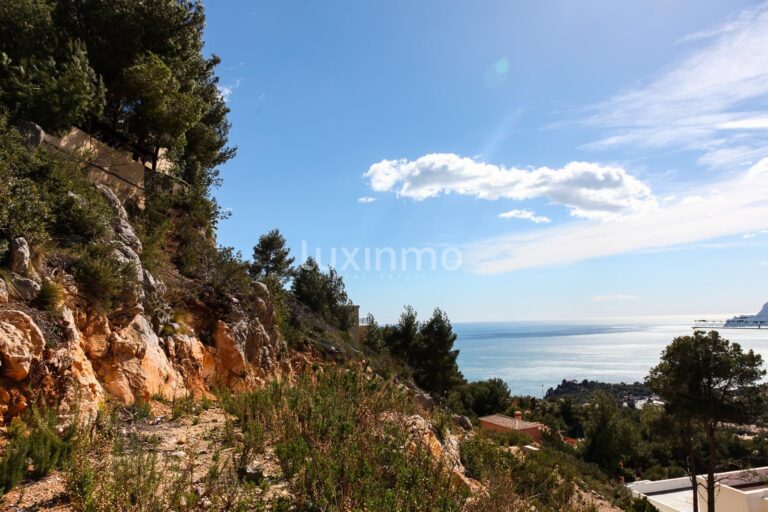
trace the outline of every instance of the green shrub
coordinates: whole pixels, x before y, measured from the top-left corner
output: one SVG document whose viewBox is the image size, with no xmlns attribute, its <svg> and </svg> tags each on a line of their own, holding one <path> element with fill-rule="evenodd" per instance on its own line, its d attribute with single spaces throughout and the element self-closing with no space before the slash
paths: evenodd
<svg viewBox="0 0 768 512">
<path fill-rule="evenodd" d="M 0 460 L 0 494 L 5 494 L 23 480 L 27 472 L 27 465 L 28 445 L 25 433 L 26 429 L 26 425 L 18 418 L 14 418 L 8 431 L 10 437 L 10 441 L 5 448 L 5 452 L 3 456 Z"/>
<path fill-rule="evenodd" d="M 45 311 L 59 311 L 64 303 L 65 297 L 65 290 L 62 285 L 51 280 L 44 280 L 39 293 L 34 302 L 34 305 L 38 308 Z"/>
<path fill-rule="evenodd" d="M 57 410 L 44 406 L 33 405 L 23 417 L 14 418 L 8 431 L 9 439 L 4 455 L 0 460 L 0 492 L 6 493 L 26 477 L 39 478 L 46 476 L 54 469 L 62 467 L 68 462 L 76 437 L 76 429 L 72 427 L 65 428 L 61 434 L 58 430 Z"/>
<path fill-rule="evenodd" d="M 460 511 L 466 499 L 466 494 L 452 483 L 450 475 L 431 454 L 428 449 L 409 437 L 408 431 L 394 421 L 384 419 L 387 413 L 406 415 L 416 412 L 416 405 L 392 382 L 368 377 L 356 371 L 326 367 L 321 374 L 299 378 L 295 384 L 277 382 L 252 392 L 221 397 L 225 408 L 238 419 L 245 432 L 258 432 L 254 442 L 263 443 L 263 435 L 275 446 L 275 452 L 295 498 L 293 504 L 300 510 L 364 510 L 377 511 L 400 510 L 425 510 Z M 246 433 L 245 444 L 252 442 Z"/>
<path fill-rule="evenodd" d="M 136 283 L 136 270 L 131 263 L 123 264 L 116 260 L 113 254 L 113 245 L 105 243 L 94 243 L 85 247 L 72 270 L 80 291 L 96 308 L 103 312 L 107 312 L 125 296 L 135 292 Z"/>
</svg>

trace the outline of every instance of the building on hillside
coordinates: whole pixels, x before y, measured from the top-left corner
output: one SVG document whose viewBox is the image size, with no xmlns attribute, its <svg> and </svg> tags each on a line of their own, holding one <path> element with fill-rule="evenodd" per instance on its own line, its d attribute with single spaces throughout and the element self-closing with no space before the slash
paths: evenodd
<svg viewBox="0 0 768 512">
<path fill-rule="evenodd" d="M 522 419 L 522 413 L 519 411 L 515 411 L 515 418 L 501 414 L 495 414 L 479 418 L 481 429 L 490 430 L 498 432 L 517 432 L 525 434 L 532 438 L 536 443 L 541 443 L 543 432 L 546 428 L 542 423 L 526 421 Z"/>
<path fill-rule="evenodd" d="M 716 510 L 726 512 L 768 512 L 768 466 L 750 470 L 726 472 L 717 474 L 715 505 Z M 693 494 L 689 477 L 679 478 L 655 481 L 638 481 L 627 485 L 634 496 L 646 498 L 659 512 L 693 512 Z M 700 485 L 698 495 L 699 510 L 706 510 L 707 495 L 706 490 L 706 475 L 697 476 Z"/>
<path fill-rule="evenodd" d="M 133 201 L 139 208 L 143 208 L 146 182 L 153 179 L 162 180 L 163 187 L 176 193 L 188 187 L 184 181 L 171 175 L 172 163 L 165 157 L 166 151 L 162 149 L 155 170 L 152 169 L 150 164 L 143 162 L 128 151 L 115 148 L 74 126 L 65 134 L 58 136 L 44 132 L 41 128 L 33 123 L 22 123 L 18 128 L 29 145 L 36 147 L 42 146 L 52 153 L 67 158 L 74 159 L 83 165 L 84 170 L 91 181 L 109 186 L 117 195 L 123 203 L 129 200 Z"/>
</svg>

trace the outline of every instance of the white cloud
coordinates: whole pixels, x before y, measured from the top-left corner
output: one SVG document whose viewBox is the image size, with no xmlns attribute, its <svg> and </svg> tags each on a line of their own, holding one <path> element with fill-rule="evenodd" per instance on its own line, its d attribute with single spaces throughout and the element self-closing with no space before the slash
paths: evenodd
<svg viewBox="0 0 768 512">
<path fill-rule="evenodd" d="M 546 216 L 537 216 L 533 211 L 526 209 L 518 210 L 520 209 L 516 209 L 510 211 L 499 214 L 498 217 L 504 219 L 521 219 L 528 220 L 534 223 L 538 224 L 543 223 L 548 223 L 552 221 Z"/>
<path fill-rule="evenodd" d="M 224 100 L 225 101 L 229 101 L 230 98 L 235 89 L 239 87 L 240 83 L 240 79 L 236 79 L 234 83 L 226 85 L 220 84 L 217 85 L 219 92 Z"/>
<path fill-rule="evenodd" d="M 630 300 L 635 300 L 639 298 L 633 295 L 625 294 L 614 294 L 612 295 L 607 295 L 593 296 L 591 299 L 592 302 L 610 302 Z"/>
<path fill-rule="evenodd" d="M 657 202 L 648 186 L 619 167 L 587 162 L 571 162 L 559 169 L 544 167 L 530 169 L 512 168 L 487 163 L 450 153 L 427 154 L 413 161 L 405 159 L 382 161 L 372 165 L 364 176 L 368 178 L 371 189 L 378 192 L 395 191 L 398 196 L 418 200 L 436 197 L 442 194 L 461 194 L 488 200 L 506 199 L 523 200 L 544 197 L 548 198 L 554 203 L 568 207 L 572 216 L 593 219 L 612 219 L 651 211 L 657 207 Z"/>
<path fill-rule="evenodd" d="M 745 130 L 754 129 L 768 129 L 768 117 L 748 117 L 737 120 L 725 122 L 717 126 L 720 129 L 747 129 Z"/>
<path fill-rule="evenodd" d="M 768 110 L 744 111 L 753 104 L 763 109 L 768 95 L 768 3 L 743 11 L 737 18 L 711 30 L 691 35 L 686 40 L 702 41 L 702 46 L 647 86 L 620 94 L 597 107 L 586 123 L 610 129 L 611 133 L 586 147 L 601 149 L 630 144 L 642 148 L 681 148 L 704 152 L 701 163 L 718 167 L 735 168 L 747 166 L 768 155 L 768 133 L 762 128 L 768 128 Z"/>
<path fill-rule="evenodd" d="M 368 196 L 362 196 L 364 197 L 360 197 L 356 200 L 360 203 L 366 204 L 373 203 L 376 199 L 376 198 Z"/>
<path fill-rule="evenodd" d="M 718 238 L 768 230 L 768 173 L 734 179 L 689 190 L 689 195 L 703 197 L 702 201 L 676 201 L 664 204 L 642 216 L 627 218 L 609 223 L 589 221 L 575 222 L 524 233 L 497 237 L 464 246 L 464 259 L 469 270 L 480 273 L 493 274 L 528 268 L 568 264 L 590 259 L 649 250 L 658 250 Z"/>
<path fill-rule="evenodd" d="M 766 266 L 768 266 L 768 261 L 763 261 L 762 260 L 761 265 Z"/>
<path fill-rule="evenodd" d="M 768 175 L 768 157 L 761 160 L 754 165 L 749 169 L 748 174 L 750 176 L 764 175 Z"/>
<path fill-rule="evenodd" d="M 768 234 L 768 230 L 761 230 L 759 231 L 747 233 L 742 236 L 742 238 L 747 239 L 749 239 Z"/>
</svg>

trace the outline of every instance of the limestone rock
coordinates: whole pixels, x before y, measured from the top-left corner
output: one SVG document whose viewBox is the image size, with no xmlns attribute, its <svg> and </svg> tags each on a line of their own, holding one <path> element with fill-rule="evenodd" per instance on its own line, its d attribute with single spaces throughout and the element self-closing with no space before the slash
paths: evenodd
<svg viewBox="0 0 768 512">
<path fill-rule="evenodd" d="M 141 253 L 143 249 L 142 244 L 131 225 L 123 218 L 118 216 L 113 218 L 111 225 L 117 239 L 128 246 L 134 251 L 139 254 Z"/>
<path fill-rule="evenodd" d="M 40 146 L 45 139 L 45 131 L 38 125 L 31 121 L 22 121 L 17 124 L 18 133 L 19 131 L 25 144 L 31 148 L 36 148 Z"/>
<path fill-rule="evenodd" d="M 150 336 L 146 338 L 146 351 L 145 355 L 141 361 L 141 366 L 144 371 L 146 376 L 144 385 L 149 396 L 156 395 L 160 395 L 168 399 L 180 398 L 187 395 L 187 391 L 185 387 L 183 379 L 176 369 L 172 366 L 165 353 L 161 348 L 158 337 L 152 332 Z"/>
<path fill-rule="evenodd" d="M 409 432 L 409 440 L 407 446 L 408 450 L 413 453 L 420 447 L 426 448 L 431 454 L 434 459 L 441 462 L 442 467 L 449 471 L 456 485 L 464 488 L 471 494 L 483 491 L 483 486 L 479 482 L 465 475 L 465 469 L 461 462 L 459 448 L 459 441 L 455 436 L 448 432 L 443 433 L 441 442 L 429 421 L 419 415 L 405 416 L 394 413 L 384 413 L 381 418 L 385 422 L 399 424 Z"/>
<path fill-rule="evenodd" d="M 3 365 L 3 375 L 15 381 L 20 381 L 26 378 L 29 373 L 32 363 L 40 360 L 45 344 L 43 335 L 36 323 L 26 314 L 20 311 L 7 310 L 0 312 L 0 355 Z"/>
<path fill-rule="evenodd" d="M 26 302 L 29 302 L 35 299 L 38 295 L 41 289 L 41 285 L 31 279 L 26 278 L 14 273 L 15 274 L 11 274 L 11 283 L 14 291 L 18 298 Z"/>
<path fill-rule="evenodd" d="M 247 323 L 243 321 L 232 324 L 225 323 L 221 321 L 217 321 L 216 327 L 213 335 L 218 358 L 219 358 L 226 369 L 238 376 L 245 377 L 247 370 L 247 365 L 245 353 L 245 346 L 248 333 L 248 328 Z"/>
<path fill-rule="evenodd" d="M 112 257 L 123 266 L 129 266 L 133 268 L 135 272 L 133 279 L 134 286 L 130 287 L 123 295 L 120 299 L 120 309 L 112 316 L 130 319 L 137 314 L 144 312 L 143 304 L 144 294 L 142 286 L 144 276 L 140 258 L 134 250 L 123 242 L 118 241 L 113 244 Z"/>
<path fill-rule="evenodd" d="M 10 267 L 11 271 L 22 276 L 28 276 L 31 253 L 28 243 L 25 238 L 19 237 L 12 240 L 10 250 Z"/>
<path fill-rule="evenodd" d="M 82 346 L 89 358 L 94 359 L 100 359 L 106 355 L 110 347 L 110 343 L 112 332 L 108 320 L 104 315 L 98 314 L 94 314 L 89 316 L 82 330 L 81 342 Z"/>
<path fill-rule="evenodd" d="M 453 415 L 452 420 L 455 425 L 464 430 L 471 431 L 473 428 L 471 421 L 467 416 L 459 415 Z"/>
<path fill-rule="evenodd" d="M 64 396 L 60 403 L 59 412 L 65 418 L 74 420 L 76 414 L 80 422 L 91 424 L 96 420 L 99 406 L 104 401 L 104 390 L 97 377 L 91 362 L 82 348 L 83 344 L 81 334 L 77 329 L 72 311 L 65 307 L 62 312 L 63 325 L 68 338 L 68 346 L 59 349 L 60 357 L 66 356 L 72 360 L 69 366 L 72 385 L 67 388 Z"/>
<path fill-rule="evenodd" d="M 159 394 L 169 399 L 178 398 L 187 394 L 182 377 L 171 364 L 161 346 L 160 341 L 145 316 L 138 315 L 125 327 L 111 334 L 111 356 L 100 362 L 99 372 L 103 379 L 105 389 L 124 404 L 131 404 L 137 399 L 147 400 L 153 395 Z"/>
<path fill-rule="evenodd" d="M 154 277 L 153 274 L 146 269 L 143 269 L 143 285 L 145 292 L 157 296 L 164 296 L 167 290 L 165 285 L 162 280 Z"/>
<path fill-rule="evenodd" d="M 106 185 L 102 184 L 97 184 L 96 188 L 100 191 L 107 201 L 107 202 L 117 216 L 122 219 L 127 220 L 128 216 L 127 213 L 117 195 L 113 192 L 111 188 Z"/>
</svg>

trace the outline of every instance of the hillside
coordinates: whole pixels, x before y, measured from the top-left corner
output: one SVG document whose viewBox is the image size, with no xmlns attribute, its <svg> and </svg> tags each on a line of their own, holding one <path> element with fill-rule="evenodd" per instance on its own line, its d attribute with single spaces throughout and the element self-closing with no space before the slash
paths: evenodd
<svg viewBox="0 0 768 512">
<path fill-rule="evenodd" d="M 481 403 L 493 413 L 512 406 L 508 401 L 485 399 L 459 372 L 451 322 L 439 308 L 425 322 L 408 306 L 397 325 L 379 327 L 371 316 L 362 337 L 356 336 L 357 314 L 340 275 L 310 259 L 296 266 L 278 229 L 261 236 L 250 259 L 216 242 L 216 225 L 226 215 L 213 197 L 222 165 L 236 155 L 228 143 L 228 108 L 216 76 L 217 56 L 203 56 L 204 11 L 201 3 L 154 0 L 143 2 L 15 0 L 0 5 L 0 480 L 2 510 L 152 511 L 177 510 L 418 511 L 586 511 L 643 510 L 614 476 L 583 460 L 578 450 L 564 444 L 556 428 L 533 450 L 525 435 L 499 435 L 473 427 Z"/>
</svg>

